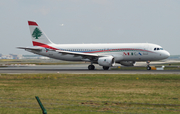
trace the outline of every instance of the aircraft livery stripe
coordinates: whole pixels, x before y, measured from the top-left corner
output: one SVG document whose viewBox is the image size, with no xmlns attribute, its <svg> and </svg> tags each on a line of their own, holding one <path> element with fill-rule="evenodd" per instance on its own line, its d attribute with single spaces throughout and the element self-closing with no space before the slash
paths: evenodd
<svg viewBox="0 0 180 114">
<path fill-rule="evenodd" d="M 140 49 L 126 48 L 122 48 L 120 49 L 115 49 L 101 50 L 95 51 L 97 50 L 89 51 L 71 51 L 69 52 L 74 52 L 89 53 L 95 53 L 108 52 L 119 51 L 117 52 L 121 51 L 125 52 L 123 51 L 141 51 L 154 53 L 154 52 L 146 50 Z M 33 46 L 38 46 L 43 47 L 48 49 L 59 50 L 63 50 L 65 49 L 61 49 L 55 48 L 46 44 L 45 44 L 38 42 L 33 41 Z"/>
<path fill-rule="evenodd" d="M 127 48 L 123 48 L 121 49 L 115 49 L 103 50 L 95 51 L 83 52 L 86 53 L 94 53 L 105 52 L 109 52 L 112 51 L 110 52 L 115 51 L 142 51 L 154 53 L 151 51 L 140 49 L 135 49 Z"/>
<path fill-rule="evenodd" d="M 39 25 L 37 23 L 32 21 L 28 21 L 29 26 L 30 25 L 37 26 Z"/>
<path fill-rule="evenodd" d="M 44 47 L 49 49 L 58 50 L 59 50 L 59 49 L 52 47 L 46 44 L 41 43 L 33 41 L 33 46 L 39 46 Z"/>
</svg>

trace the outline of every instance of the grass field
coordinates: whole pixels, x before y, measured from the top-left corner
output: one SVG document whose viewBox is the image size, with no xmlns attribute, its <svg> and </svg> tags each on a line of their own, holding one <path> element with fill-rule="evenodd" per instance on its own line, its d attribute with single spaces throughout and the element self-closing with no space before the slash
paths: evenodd
<svg viewBox="0 0 180 114">
<path fill-rule="evenodd" d="M 42 114 L 41 110 L 34 96 L 39 96 L 44 106 L 49 114 L 87 114 L 91 113 L 95 114 L 108 113 L 157 113 L 176 114 L 180 113 L 180 75 L 174 74 L 167 75 L 163 74 L 98 74 L 1 74 L 0 79 L 0 114 L 7 114 L 11 113 L 16 114 L 22 113 L 23 114 Z"/>
<path fill-rule="evenodd" d="M 52 59 L 0 59 L 0 65 L 5 64 L 28 64 L 43 65 L 62 65 L 77 64 L 81 64 L 85 62 L 76 62 L 64 61 Z"/>
</svg>

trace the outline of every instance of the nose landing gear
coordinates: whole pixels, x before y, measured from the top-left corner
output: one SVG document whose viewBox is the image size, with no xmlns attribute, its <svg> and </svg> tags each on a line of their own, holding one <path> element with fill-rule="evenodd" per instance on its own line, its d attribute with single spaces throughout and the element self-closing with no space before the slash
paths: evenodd
<svg viewBox="0 0 180 114">
<path fill-rule="evenodd" d="M 147 61 L 147 70 L 151 70 L 150 63 L 149 65 L 150 61 Z"/>
<path fill-rule="evenodd" d="M 151 68 L 148 64 L 147 69 L 147 70 L 151 70 Z"/>
</svg>

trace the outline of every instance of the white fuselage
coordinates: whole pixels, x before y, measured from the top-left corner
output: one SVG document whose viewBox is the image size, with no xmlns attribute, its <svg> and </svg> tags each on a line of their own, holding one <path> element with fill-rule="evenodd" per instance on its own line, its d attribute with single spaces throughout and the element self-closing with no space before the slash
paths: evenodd
<svg viewBox="0 0 180 114">
<path fill-rule="evenodd" d="M 129 66 L 133 66 L 136 60 L 137 61 L 148 61 L 147 64 L 150 61 L 160 60 L 168 58 L 171 55 L 160 46 L 155 44 L 145 43 L 122 43 L 102 44 L 55 44 L 52 42 L 50 40 L 35 21 L 28 21 L 28 23 L 30 30 L 31 37 L 32 39 L 33 47 L 17 47 L 20 49 L 24 49 L 27 51 L 37 54 L 45 56 L 56 59 L 70 61 L 87 61 L 92 63 L 88 66 L 89 71 L 90 70 L 94 70 L 95 68 L 96 67 L 92 64 L 94 63 L 98 64 L 103 67 L 104 70 L 108 70 L 110 66 L 111 67 L 115 65 L 115 63 L 118 63 L 122 65 Z M 151 69 L 148 64 L 147 70 Z"/>
<path fill-rule="evenodd" d="M 58 53 L 56 50 L 71 51 L 71 52 L 84 53 L 88 53 L 101 55 L 108 56 L 110 55 L 114 57 L 115 58 L 115 62 L 126 61 L 153 61 L 165 59 L 169 57 L 170 55 L 167 51 L 163 50 L 161 46 L 155 44 L 145 43 L 116 43 L 112 44 L 52 44 L 45 46 L 44 47 L 39 53 L 39 51 L 35 51 L 29 50 L 31 52 L 41 55 L 61 60 L 72 61 L 86 61 L 81 56 L 77 56 L 69 54 Z M 156 50 L 153 49 L 157 48 L 156 49 Z"/>
</svg>

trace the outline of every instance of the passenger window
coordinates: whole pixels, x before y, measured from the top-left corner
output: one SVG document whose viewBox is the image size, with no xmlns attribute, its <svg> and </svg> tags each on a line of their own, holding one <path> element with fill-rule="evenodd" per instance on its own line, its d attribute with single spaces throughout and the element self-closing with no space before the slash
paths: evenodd
<svg viewBox="0 0 180 114">
<path fill-rule="evenodd" d="M 153 49 L 156 50 L 156 48 Z"/>
</svg>

